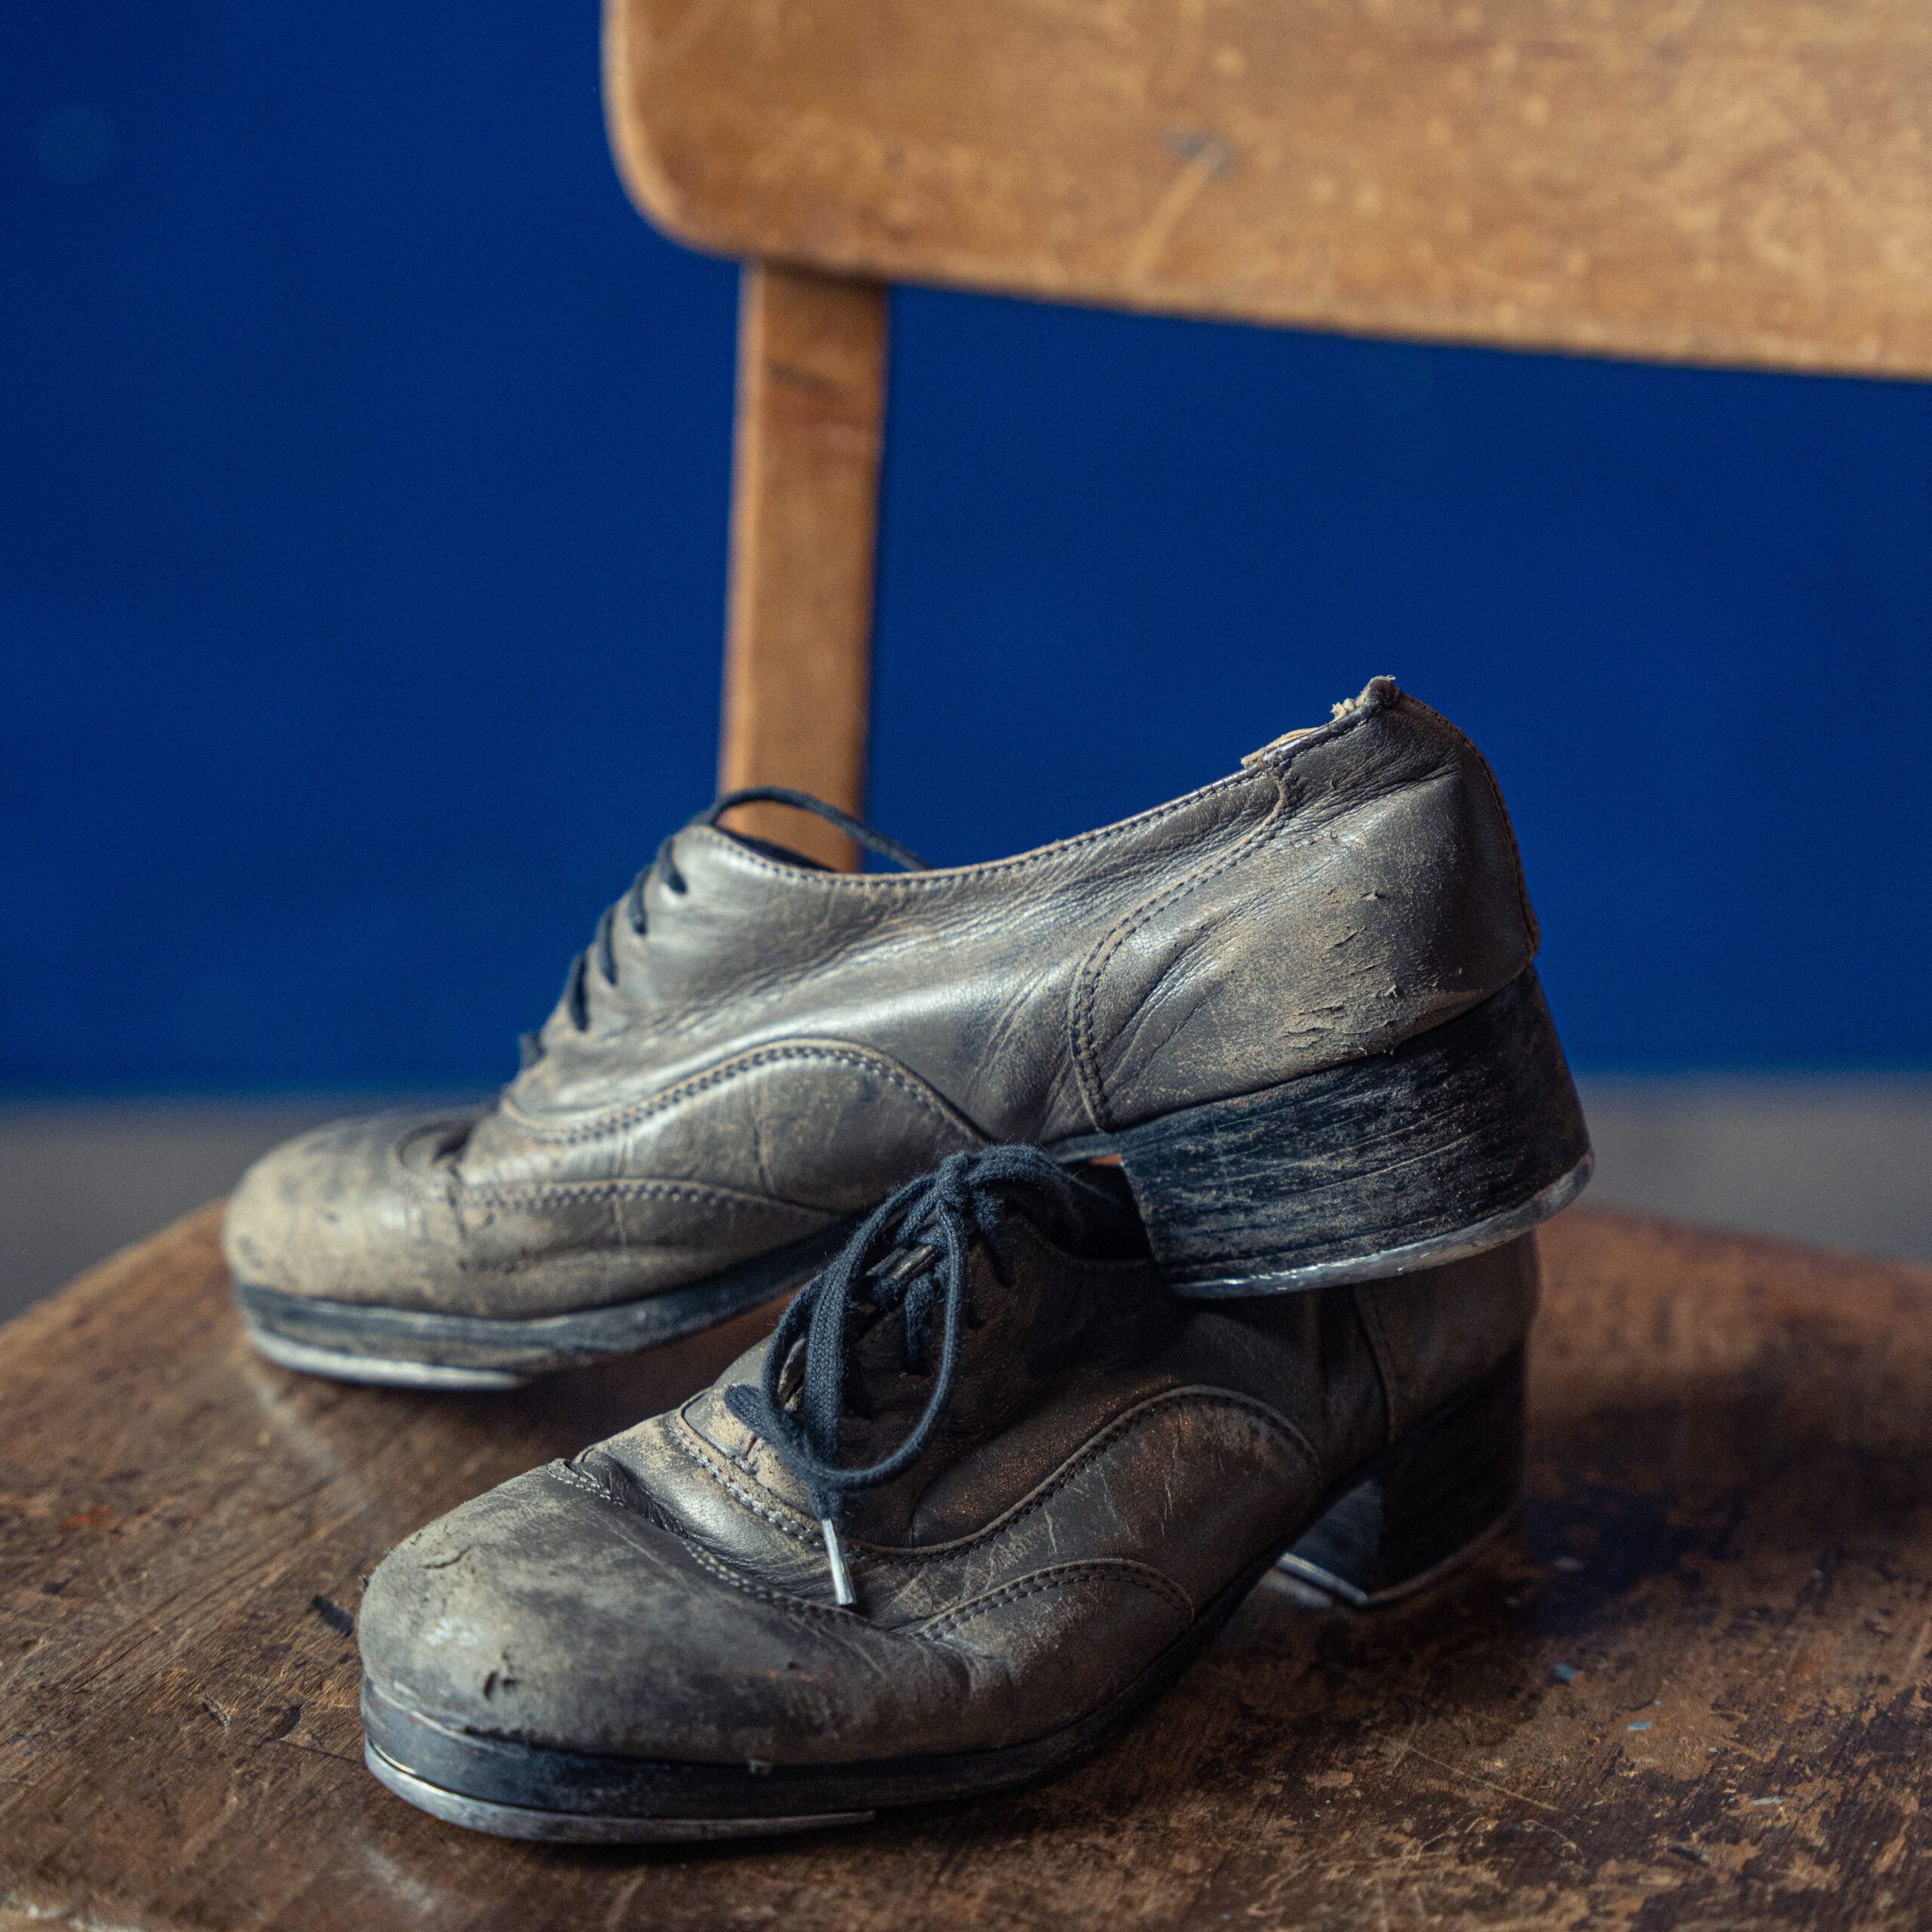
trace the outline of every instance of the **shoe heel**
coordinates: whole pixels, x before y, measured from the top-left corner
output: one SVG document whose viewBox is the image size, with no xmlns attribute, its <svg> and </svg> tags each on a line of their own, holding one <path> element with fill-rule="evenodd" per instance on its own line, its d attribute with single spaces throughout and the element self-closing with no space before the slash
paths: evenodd
<svg viewBox="0 0 1932 1932">
<path fill-rule="evenodd" d="M 1540 985 L 1532 969 L 1469 1011 L 1394 1050 L 1247 1095 L 1183 1109 L 1107 1137 L 1134 1192 L 1156 1258 L 1177 1293 L 1196 1297 L 1300 1291 L 1404 1272 L 1484 1251 L 1525 1232 L 1567 1204 L 1588 1180 L 1591 1152 L 1580 1104 Z"/>
<path fill-rule="evenodd" d="M 1371 1607 L 1424 1588 L 1475 1555 L 1510 1519 L 1521 1489 L 1524 1448 L 1524 1355 L 1520 1346 L 1464 1395 L 1418 1425 L 1382 1457 L 1369 1474 L 1342 1493 L 1278 1561 L 1277 1569 L 1327 1603 Z"/>
</svg>

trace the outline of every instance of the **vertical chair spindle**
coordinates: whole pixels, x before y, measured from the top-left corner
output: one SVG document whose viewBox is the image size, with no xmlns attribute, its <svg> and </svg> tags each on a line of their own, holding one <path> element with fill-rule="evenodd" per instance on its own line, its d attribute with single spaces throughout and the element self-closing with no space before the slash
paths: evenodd
<svg viewBox="0 0 1932 1932">
<path fill-rule="evenodd" d="M 743 269 L 720 789 L 773 783 L 806 789 L 854 814 L 863 813 L 873 571 L 884 399 L 887 291 L 885 287 L 753 261 Z M 832 826 L 774 806 L 745 807 L 733 823 L 845 870 L 857 863 L 853 843 Z"/>
</svg>

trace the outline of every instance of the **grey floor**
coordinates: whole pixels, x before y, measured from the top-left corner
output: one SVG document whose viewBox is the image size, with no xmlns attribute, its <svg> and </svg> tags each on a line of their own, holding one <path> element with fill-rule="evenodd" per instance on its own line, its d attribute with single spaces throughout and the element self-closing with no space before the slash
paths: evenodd
<svg viewBox="0 0 1932 1932">
<path fill-rule="evenodd" d="M 1582 1082 L 1599 1163 L 1590 1199 L 1711 1225 L 1755 1231 L 1824 1245 L 1932 1263 L 1932 1078 L 1860 1080 L 1599 1080 Z M 0 1321 L 17 1313 L 88 1265 L 227 1189 L 256 1155 L 309 1124 L 389 1103 L 339 1097 L 269 1102 L 0 1105 Z"/>
<path fill-rule="evenodd" d="M 289 1136 L 328 1120 L 417 1102 L 353 1095 L 257 1101 L 168 1101 L 61 1104 L 0 1103 L 0 1321 L 17 1314 L 91 1264 L 200 1204 L 226 1194 L 252 1160 Z M 440 1105 L 445 1097 L 435 1096 L 421 1104 Z"/>
</svg>

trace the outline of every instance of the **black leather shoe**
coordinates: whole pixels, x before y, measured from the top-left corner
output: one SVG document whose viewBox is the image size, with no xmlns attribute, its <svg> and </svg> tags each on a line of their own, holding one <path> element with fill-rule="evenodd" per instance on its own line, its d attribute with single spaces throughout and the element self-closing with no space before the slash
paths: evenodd
<svg viewBox="0 0 1932 1932">
<path fill-rule="evenodd" d="M 1439 1577 L 1506 1520 L 1520 1478 L 1523 1343 L 1537 1297 L 1533 1237 L 1404 1278 L 1263 1299 L 1181 1301 L 1164 1289 L 1124 1197 L 1026 1148 L 956 1157 L 891 1199 L 792 1305 L 777 1333 L 681 1409 L 503 1485 L 418 1532 L 376 1571 L 360 1612 L 368 1764 L 392 1790 L 451 1822 L 526 1838 L 630 1841 L 755 1835 L 851 1821 L 891 1806 L 986 1793 L 1053 1773 L 1093 1749 L 1171 1681 L 1277 1559 L 1332 1596 L 1368 1603 Z"/>
<path fill-rule="evenodd" d="M 518 1078 L 481 1113 L 347 1121 L 288 1143 L 249 1171 L 229 1208 L 224 1247 L 255 1343 L 286 1365 L 365 1380 L 480 1387 L 669 1338 L 723 1319 L 806 1278 L 880 1199 L 950 1154 L 1008 1140 L 1045 1144 L 1061 1160 L 1118 1159 L 1171 1282 L 1186 1294 L 1233 1297 L 1377 1278 L 1477 1252 L 1513 1238 L 1567 1201 L 1589 1172 L 1584 1124 L 1531 962 L 1537 943 L 1508 820 L 1488 768 L 1466 738 L 1380 678 L 1326 725 L 1275 740 L 1218 783 L 1136 818 L 1010 860 L 948 869 L 836 875 L 718 825 L 726 800 L 675 835 L 601 925 Z"/>
</svg>

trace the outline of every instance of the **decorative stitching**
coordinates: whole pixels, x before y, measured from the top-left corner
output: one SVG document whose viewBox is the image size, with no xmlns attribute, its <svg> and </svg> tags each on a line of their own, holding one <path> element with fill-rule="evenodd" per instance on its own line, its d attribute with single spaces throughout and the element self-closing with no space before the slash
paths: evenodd
<svg viewBox="0 0 1932 1932">
<path fill-rule="evenodd" d="M 684 1532 L 652 1505 L 647 1491 L 641 1504 L 634 1503 L 612 1489 L 604 1486 L 561 1457 L 543 1468 L 542 1473 L 556 1481 L 584 1490 L 625 1515 L 637 1517 L 681 1540 L 688 1540 Z"/>
<path fill-rule="evenodd" d="M 631 1513 L 634 1513 L 608 1488 L 568 1463 L 558 1458 L 544 1467 L 543 1473 L 561 1483 L 583 1490 Z"/>
<path fill-rule="evenodd" d="M 1177 799 L 1118 822 L 1007 858 L 958 868 L 934 868 L 918 873 L 808 873 L 813 882 L 844 892 L 887 893 L 925 891 L 953 883 L 1048 863 L 1063 855 L 1159 825 L 1163 820 L 1253 780 L 1256 768 L 1245 767 Z M 1402 699 L 1399 691 L 1394 700 L 1383 699 L 1318 727 L 1265 761 L 1271 772 L 1287 766 L 1303 752 L 1318 744 L 1330 743 Z M 767 860 L 712 827 L 690 826 L 679 835 L 706 838 L 726 848 L 728 857 L 747 867 L 795 883 L 801 870 Z"/>
<path fill-rule="evenodd" d="M 987 1137 L 969 1120 L 923 1081 L 887 1057 L 854 1047 L 811 1042 L 771 1046 L 738 1055 L 646 1100 L 592 1121 L 567 1128 L 547 1125 L 518 1109 L 506 1095 L 500 1103 L 502 1112 L 537 1139 L 561 1144 L 598 1138 L 672 1109 L 687 1100 L 762 1066 L 791 1060 L 811 1060 L 858 1067 L 898 1088 L 937 1115 L 944 1124 L 983 1144 Z"/>
<path fill-rule="evenodd" d="M 1186 1622 L 1191 1624 L 1196 1613 L 1191 1599 L 1177 1583 L 1149 1566 L 1117 1559 L 1097 1559 L 1035 1571 L 931 1619 L 909 1633 L 921 1640 L 937 1641 L 952 1627 L 998 1607 L 1082 1580 L 1119 1582 L 1149 1592 L 1178 1610 Z"/>
<path fill-rule="evenodd" d="M 906 1570 L 962 1553 L 1011 1527 L 1041 1508 L 1067 1484 L 1165 1407 L 1183 1401 L 1245 1411 L 1278 1430 L 1312 1463 L 1318 1459 L 1303 1433 L 1269 1406 L 1231 1392 L 1190 1388 L 1164 1392 L 1116 1419 L 1037 1491 L 974 1535 L 920 1551 L 894 1550 L 863 1542 L 854 1544 L 874 1568 Z M 993 1607 L 1086 1575 L 1122 1581 L 1164 1596 L 1191 1623 L 1196 1612 L 1186 1592 L 1161 1572 L 1125 1559 L 1099 1558 L 1028 1574 L 906 1632 L 870 1625 L 881 1635 L 937 1642 L 944 1628 Z M 638 1514 L 678 1541 L 700 1567 L 740 1592 L 793 1612 L 822 1619 L 845 1620 L 849 1614 L 754 1583 L 699 1545 L 688 1534 L 651 1510 L 640 1511 L 561 1460 L 546 1466 L 544 1473 L 572 1487 L 583 1488 L 626 1514 Z M 790 1540 L 809 1548 L 815 1542 L 802 1517 L 774 1497 L 768 1503 L 752 1495 L 724 1472 L 712 1447 L 691 1426 L 680 1409 L 668 1438 L 710 1479 L 749 1512 Z"/>
<path fill-rule="evenodd" d="M 967 1537 L 919 1550 L 891 1549 L 871 1545 L 860 1545 L 881 1562 L 918 1564 L 972 1549 L 1004 1533 L 1040 1509 L 1095 1462 L 1144 1425 L 1154 1420 L 1161 1407 L 1190 1403 L 1202 1407 L 1221 1407 L 1244 1411 L 1282 1433 L 1314 1465 L 1320 1460 L 1305 1435 L 1288 1420 L 1266 1404 L 1231 1392 L 1191 1386 L 1162 1392 L 1125 1413 L 1085 1444 L 1041 1487 L 983 1529 Z"/>
<path fill-rule="evenodd" d="M 568 1202 L 623 1198 L 697 1201 L 764 1211 L 780 1210 L 792 1215 L 815 1217 L 822 1225 L 839 1219 L 838 1211 L 818 1208 L 776 1197 L 695 1183 L 616 1177 L 608 1180 L 565 1183 L 508 1182 L 463 1185 L 465 1201 L 512 1206 L 521 1202 Z M 424 1190 L 438 1200 L 447 1198 L 441 1189 L 427 1186 Z M 421 1176 L 412 1176 L 419 1187 L 425 1186 Z"/>
<path fill-rule="evenodd" d="M 751 1454 L 745 1451 L 726 1451 L 710 1440 L 689 1419 L 689 1412 L 710 1390 L 706 1389 L 692 1396 L 676 1411 L 675 1420 L 706 1445 L 709 1451 L 743 1471 L 747 1477 L 755 1481 L 759 1480 L 758 1466 Z"/>
<path fill-rule="evenodd" d="M 1247 1413 L 1281 1434 L 1313 1465 L 1320 1460 L 1303 1432 L 1269 1406 L 1232 1392 L 1190 1386 L 1156 1395 L 1123 1414 L 1085 1444 L 1038 1488 L 981 1529 L 968 1535 L 923 1549 L 896 1548 L 848 1538 L 849 1546 L 861 1550 L 875 1566 L 916 1569 L 973 1549 L 1003 1534 L 1042 1509 L 1062 1490 L 1141 1426 L 1155 1420 L 1163 1407 L 1184 1404 L 1229 1408 Z M 768 1502 L 752 1496 L 725 1472 L 712 1446 L 679 1413 L 677 1420 L 684 1433 L 671 1439 L 715 1481 L 744 1506 L 795 1542 L 810 1546 L 817 1542 L 817 1524 L 768 1491 Z"/>
<path fill-rule="evenodd" d="M 681 1432 L 672 1432 L 669 1440 L 698 1466 L 703 1472 L 751 1512 L 792 1540 L 809 1547 L 816 1540 L 812 1532 L 817 1526 L 804 1527 L 809 1520 L 775 1497 L 764 1500 L 752 1495 L 724 1472 L 708 1441 L 697 1433 L 680 1412 L 676 1419 Z"/>
<path fill-rule="evenodd" d="M 843 1617 L 847 1613 L 830 1609 L 783 1592 L 756 1585 L 702 1546 L 687 1532 L 669 1521 L 654 1509 L 638 1509 L 561 1459 L 544 1467 L 543 1473 L 561 1483 L 587 1491 L 628 1515 L 638 1515 L 675 1540 L 700 1567 L 741 1592 L 792 1611 L 821 1617 Z"/>
<path fill-rule="evenodd" d="M 777 1605 L 790 1613 L 823 1619 L 851 1621 L 851 1612 L 827 1607 L 780 1591 L 757 1585 L 734 1571 L 682 1533 L 672 1532 L 696 1564 L 721 1582 L 750 1597 Z M 880 1635 L 897 1634 L 881 1630 Z"/>
<path fill-rule="evenodd" d="M 807 875 L 817 884 L 830 884 L 841 891 L 924 891 L 1029 867 L 1044 866 L 1066 854 L 1152 826 L 1225 791 L 1253 780 L 1254 772 L 1243 769 L 1178 799 L 1121 821 L 1006 858 L 958 868 L 934 868 L 919 873 L 812 873 Z M 797 869 L 786 867 L 734 844 L 729 856 L 750 867 L 795 883 L 800 875 Z M 694 834 L 724 840 L 729 837 L 710 828 L 691 828 Z"/>
<path fill-rule="evenodd" d="M 1183 876 L 1134 911 L 1123 916 L 1084 961 L 1076 976 L 1072 1029 L 1075 1076 L 1090 1119 L 1097 1132 L 1111 1132 L 1114 1124 L 1106 1100 L 1104 1080 L 1093 1044 L 1094 1013 L 1100 983 L 1107 964 L 1130 937 L 1181 897 L 1236 865 L 1281 821 L 1286 813 L 1286 789 L 1279 773 L 1270 768 L 1266 774 L 1275 786 L 1275 798 L 1258 823 L 1215 861 Z"/>
<path fill-rule="evenodd" d="M 1331 745 L 1404 703 L 1417 703 L 1392 686 L 1392 696 L 1382 696 L 1268 755 L 1266 746 L 1248 775 L 1266 772 L 1278 788 L 1275 805 L 1254 829 L 1217 863 L 1183 878 L 1135 912 L 1126 915 L 1091 953 L 1077 976 L 1072 1023 L 1076 1081 L 1094 1129 L 1104 1134 L 1115 1130 L 1093 1038 L 1093 1017 L 1100 978 L 1110 958 L 1130 935 L 1181 895 L 1206 882 L 1250 855 L 1251 849 L 1275 835 L 1294 814 L 1287 801 L 1284 772 L 1301 755 L 1319 746 Z M 1366 790 L 1367 800 L 1404 788 L 1393 786 Z M 1291 848 L 1319 842 L 1317 836 L 1291 842 Z"/>
</svg>

